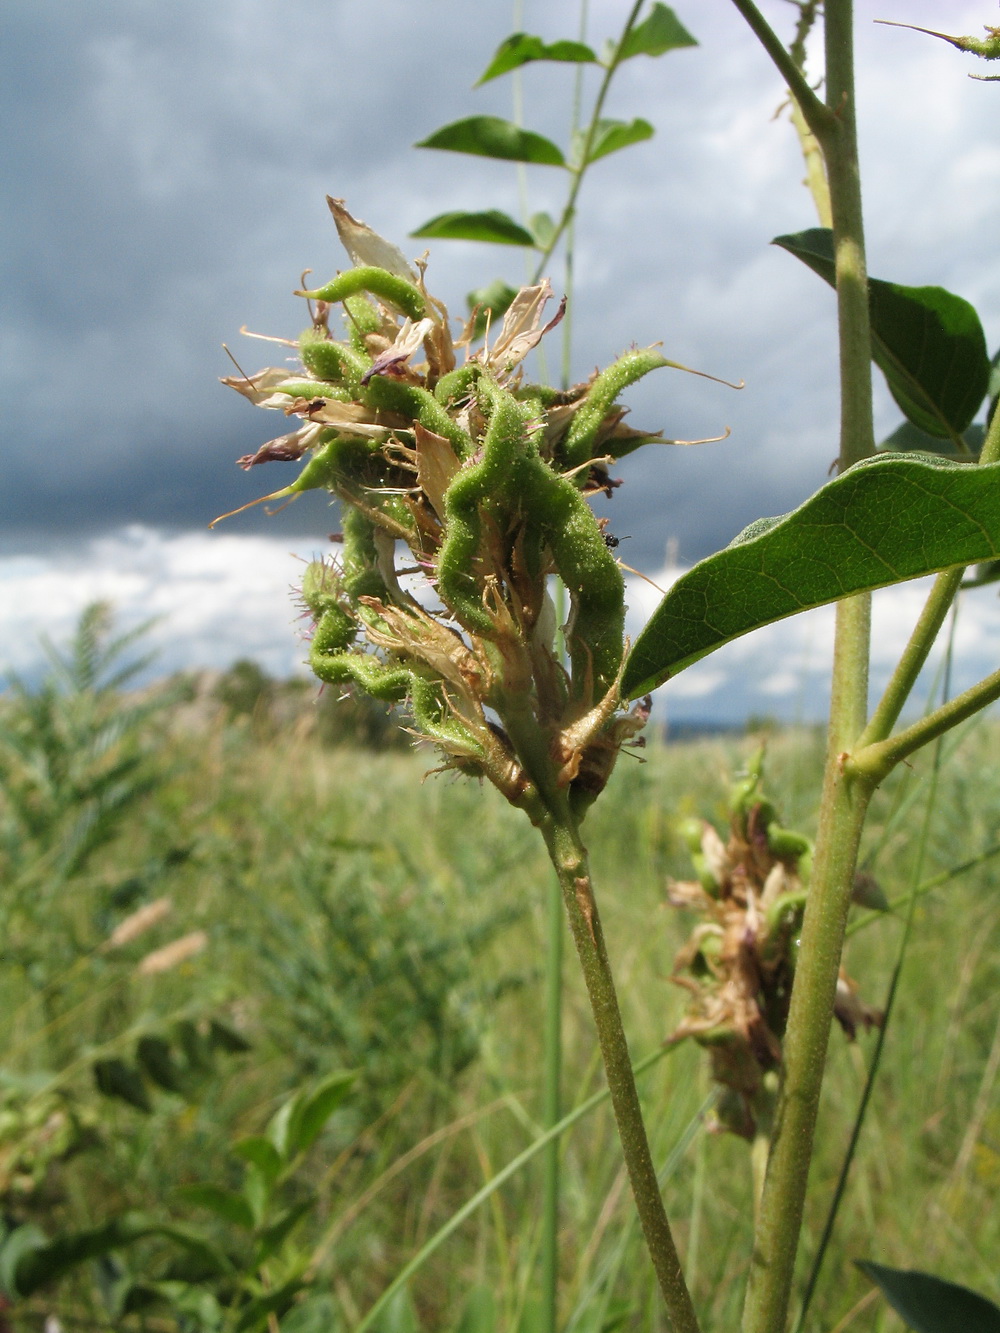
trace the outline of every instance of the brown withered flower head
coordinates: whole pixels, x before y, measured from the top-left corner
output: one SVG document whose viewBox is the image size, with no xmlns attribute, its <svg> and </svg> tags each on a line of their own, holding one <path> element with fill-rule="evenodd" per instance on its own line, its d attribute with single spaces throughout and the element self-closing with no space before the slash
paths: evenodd
<svg viewBox="0 0 1000 1333">
<path fill-rule="evenodd" d="M 716 1113 L 718 1127 L 752 1140 L 761 1121 L 769 1118 L 782 1050 L 812 857 L 812 844 L 803 835 L 780 826 L 774 806 L 761 792 L 763 754 L 761 750 L 733 786 L 729 802 L 730 824 L 727 842 L 707 820 L 687 819 L 680 826 L 698 876 L 697 880 L 668 882 L 668 900 L 675 906 L 695 911 L 701 918 L 676 958 L 672 980 L 692 995 L 687 1014 L 669 1038 L 672 1043 L 692 1036 L 709 1052 L 713 1080 L 721 1087 Z M 841 968 L 835 1014 L 850 1040 L 859 1028 L 880 1025 L 883 1016 L 860 1001 L 856 985 Z"/>
</svg>

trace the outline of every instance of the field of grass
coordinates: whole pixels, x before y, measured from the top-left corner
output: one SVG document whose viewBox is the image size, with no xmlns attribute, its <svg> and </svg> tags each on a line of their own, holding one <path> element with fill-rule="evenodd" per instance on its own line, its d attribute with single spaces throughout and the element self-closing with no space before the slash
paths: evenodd
<svg viewBox="0 0 1000 1333">
<path fill-rule="evenodd" d="M 425 778 L 432 754 L 333 746 L 317 735 L 307 703 L 274 725 L 214 708 L 170 708 L 139 727 L 135 764 L 118 787 L 140 784 L 77 866 L 59 862 L 74 801 L 47 833 L 35 799 L 35 825 L 12 817 L 10 764 L 3 811 L 4 933 L 0 964 L 0 1183 L 7 1228 L 32 1222 L 48 1235 L 87 1228 L 129 1208 L 196 1227 L 228 1246 L 228 1228 L 179 1188 L 201 1180 L 235 1188 L 245 1168 L 229 1145 L 261 1130 L 288 1094 L 340 1067 L 360 1074 L 287 1189 L 292 1202 L 309 1187 L 319 1200 L 294 1232 L 295 1252 L 318 1282 L 302 1305 L 262 1326 L 294 1333 L 353 1327 L 411 1255 L 540 1131 L 546 860 L 533 829 L 493 791 L 445 773 Z M 900 1329 L 851 1262 L 855 1257 L 936 1272 L 1000 1300 L 1000 1105 L 1000 902 L 1000 859 L 976 866 L 921 899 L 878 1081 L 807 1329 Z M 587 824 L 595 878 L 635 1059 L 657 1050 L 683 1014 L 686 994 L 669 978 L 692 922 L 665 901 L 666 878 L 691 874 L 674 822 L 680 813 L 722 821 L 728 781 L 761 738 L 730 738 L 651 745 L 641 761 L 627 754 Z M 752 1211 L 747 1143 L 704 1130 L 710 1086 L 700 1048 L 687 1041 L 665 1055 L 640 1082 L 656 1156 L 666 1169 L 665 1195 L 706 1331 L 738 1326 Z M 648 1262 L 640 1246 L 607 1102 L 576 1123 L 563 1139 L 562 1327 L 575 1330 L 664 1328 Z M 380 1326 L 389 1330 L 531 1330 L 539 1237 L 540 1162 L 538 1158 L 495 1193 L 429 1260 Z M 0 1328 L 41 1329 L 49 1312 L 66 1328 L 203 1329 L 214 1316 L 152 1303 L 144 1313 L 115 1313 L 114 1292 L 138 1275 L 169 1277 L 162 1237 L 75 1268 L 65 1281 L 0 1310 Z M 1000 782 L 996 724 L 978 722 L 943 768 L 921 880 L 968 861 L 998 840 Z M 872 1033 L 851 1044 L 834 1032 L 802 1258 L 803 1279 L 822 1227 L 875 1041 Z M 891 901 L 911 885 L 932 757 L 923 756 L 878 796 L 864 861 Z M 767 787 L 787 826 L 811 832 L 823 744 L 818 732 L 777 732 L 767 740 Z M 589 1009 L 569 955 L 566 971 L 564 1099 L 567 1110 L 603 1086 Z M 855 931 L 845 962 L 869 1003 L 882 1006 L 901 934 L 898 913 Z M 139 937 L 112 949 L 107 939 L 140 906 L 167 897 L 171 909 Z M 95 1090 L 95 1061 L 108 1092 L 123 1069 L 143 1073 L 146 1109 Z M 179 1073 L 174 1092 L 137 1055 L 142 1037 L 156 1037 Z M 149 955 L 190 936 L 190 957 L 156 971 Z M 250 1045 L 241 1053 L 211 1039 L 211 1019 Z M 95 763 L 115 753 L 111 735 Z"/>
</svg>

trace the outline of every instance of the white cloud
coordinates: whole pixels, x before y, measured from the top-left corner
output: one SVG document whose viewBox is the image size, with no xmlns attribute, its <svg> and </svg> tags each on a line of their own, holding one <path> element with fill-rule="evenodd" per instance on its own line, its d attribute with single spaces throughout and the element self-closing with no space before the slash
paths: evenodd
<svg viewBox="0 0 1000 1333">
<path fill-rule="evenodd" d="M 148 640 L 158 653 L 157 668 L 162 671 L 196 667 L 224 668 L 241 656 L 253 657 L 271 673 L 282 676 L 303 670 L 304 652 L 293 590 L 301 576 L 302 562 L 318 552 L 318 546 L 267 537 L 204 533 L 169 534 L 134 526 L 53 555 L 0 557 L 0 635 L 7 648 L 5 668 L 29 673 L 41 663 L 40 634 L 57 643 L 67 640 L 82 609 L 95 600 L 110 600 L 124 629 L 155 616 L 157 620 Z"/>
<path fill-rule="evenodd" d="M 187 668 L 224 668 L 240 657 L 252 657 L 276 677 L 305 672 L 304 623 L 294 593 L 305 561 L 323 552 L 320 544 L 271 537 L 198 532 L 175 534 L 134 526 L 84 544 L 45 555 L 0 555 L 0 640 L 9 646 L 1 668 L 31 674 L 44 662 L 38 636 L 65 643 L 84 607 L 97 599 L 113 602 L 122 629 L 156 616 L 149 644 L 158 651 L 157 671 Z M 786 720 L 819 720 L 825 711 L 835 608 L 821 607 L 740 638 L 685 671 L 658 691 L 656 715 L 671 720 L 698 719 L 739 723 L 752 714 L 770 714 Z M 956 631 L 953 694 L 996 668 L 1000 655 L 1000 608 L 994 585 L 965 595 Z M 930 580 L 878 591 L 874 600 L 873 693 L 882 688 L 921 610 Z M 629 578 L 627 631 L 633 640 L 661 600 L 661 593 L 642 580 Z M 666 590 L 684 571 L 674 566 L 655 574 L 655 582 Z M 927 689 L 940 660 L 939 647 L 920 687 Z"/>
</svg>

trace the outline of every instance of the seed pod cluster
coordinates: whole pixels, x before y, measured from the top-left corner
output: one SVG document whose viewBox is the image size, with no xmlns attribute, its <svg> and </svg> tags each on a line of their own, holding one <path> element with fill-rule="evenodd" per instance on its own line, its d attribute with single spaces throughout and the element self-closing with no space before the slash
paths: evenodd
<svg viewBox="0 0 1000 1333">
<path fill-rule="evenodd" d="M 812 842 L 802 834 L 780 826 L 775 806 L 762 791 L 763 751 L 759 751 L 732 785 L 728 799 L 729 835 L 726 842 L 710 822 L 690 817 L 679 822 L 676 831 L 688 850 L 698 879 L 668 882 L 668 900 L 675 906 L 695 911 L 699 920 L 675 961 L 673 981 L 690 992 L 692 1003 L 670 1041 L 693 1037 L 709 1052 L 713 1079 L 720 1086 L 715 1116 L 719 1127 L 751 1140 L 771 1115 L 776 1075 L 780 1072 L 782 1051 L 812 860 Z M 834 1014 L 851 1040 L 858 1027 L 879 1026 L 882 1016 L 858 999 L 856 984 L 841 970 Z"/>
<path fill-rule="evenodd" d="M 543 325 L 543 312 L 552 294 L 547 280 L 518 292 L 494 332 L 475 351 L 476 311 L 456 337 L 444 306 L 427 292 L 423 271 L 331 199 L 331 210 L 353 265 L 319 288 L 297 293 L 310 301 L 311 323 L 295 344 L 302 365 L 223 381 L 258 405 L 299 419 L 299 427 L 239 461 L 247 468 L 275 460 L 302 460 L 300 475 L 269 500 L 324 488 L 341 503 L 342 531 L 337 559 L 313 562 L 304 578 L 301 596 L 313 624 L 309 661 L 319 679 L 409 707 L 415 733 L 434 742 L 445 753 L 445 766 L 488 777 L 514 802 L 534 812 L 561 792 L 580 815 L 607 781 L 620 746 L 642 728 L 649 708 L 622 714 L 619 696 L 625 607 L 623 574 L 587 501 L 589 493 L 612 490 L 607 468 L 613 460 L 661 436 L 624 427 L 618 394 L 650 370 L 669 364 L 655 349 L 630 350 L 607 370 L 565 392 L 525 382 L 523 360 L 563 313 Z M 559 628 L 549 590 L 555 576 L 568 590 L 569 616 Z M 342 308 L 345 337 L 336 339 L 329 326 L 336 307 Z M 557 648 L 560 628 L 566 645 L 566 662 Z"/>
</svg>

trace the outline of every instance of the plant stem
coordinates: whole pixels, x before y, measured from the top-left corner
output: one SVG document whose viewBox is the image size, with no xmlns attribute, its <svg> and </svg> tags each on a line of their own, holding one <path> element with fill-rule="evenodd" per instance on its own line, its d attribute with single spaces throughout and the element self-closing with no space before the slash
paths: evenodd
<svg viewBox="0 0 1000 1333">
<path fill-rule="evenodd" d="M 876 785 L 900 762 L 928 743 L 968 718 L 973 716 L 1000 698 L 1000 669 L 918 721 L 889 739 L 868 745 L 854 753 L 846 763 L 850 773 Z"/>
<path fill-rule="evenodd" d="M 889 737 L 936 639 L 938 633 L 960 587 L 965 571 L 962 567 L 942 572 L 937 577 L 919 620 L 912 633 L 906 649 L 889 682 L 877 709 L 859 741 L 859 748 L 883 742 Z M 982 465 L 1000 461 L 1000 410 L 990 422 L 978 462 Z"/>
<path fill-rule="evenodd" d="M 866 721 L 870 632 L 870 597 L 853 597 L 838 604 L 826 765 L 814 864 L 805 913 L 800 951 L 783 1048 L 783 1072 L 744 1312 L 743 1333 L 780 1333 L 786 1323 L 845 928 L 862 829 L 874 783 L 845 763 Z M 734 0 L 787 80 L 823 150 L 830 188 L 837 280 L 841 418 L 839 467 L 841 471 L 874 452 L 871 385 L 871 343 L 855 118 L 851 0 L 827 0 L 824 26 L 826 62 L 827 112 L 819 116 L 799 70 L 785 51 L 779 57 L 748 0 Z"/>
<path fill-rule="evenodd" d="M 621 61 L 621 54 L 626 40 L 637 20 L 645 0 L 635 0 L 608 64 L 595 101 L 590 120 L 581 143 L 579 158 L 569 169 L 573 177 L 567 200 L 553 234 L 538 260 L 532 282 L 538 282 L 551 256 L 574 217 L 576 202 L 584 176 L 590 164 L 588 160 L 602 110 L 613 78 Z"/>
<path fill-rule="evenodd" d="M 557 1124 L 561 1118 L 562 1023 L 562 962 L 564 930 L 561 887 L 553 875 L 549 880 L 547 899 L 546 929 L 544 1068 L 545 1072 L 543 1126 L 547 1131 Z M 558 1321 L 560 1161 L 560 1146 L 558 1138 L 553 1138 L 545 1150 L 543 1158 L 543 1193 L 541 1226 L 542 1326 L 546 1333 L 556 1333 Z"/>
<path fill-rule="evenodd" d="M 908 907 L 875 1046 L 870 1062 L 865 1084 L 815 1257 L 809 1275 L 795 1327 L 795 1333 L 801 1333 L 812 1301 L 840 1207 L 879 1069 L 913 925 L 915 909 L 933 816 L 937 807 L 937 793 L 942 761 L 942 746 L 940 740 L 936 749 L 915 861 L 912 868 Z M 949 636 L 943 694 L 947 697 L 950 687 L 951 665 L 957 619 L 953 613 Z"/>
<path fill-rule="evenodd" d="M 593 1011 L 622 1148 L 640 1221 L 667 1311 L 670 1328 L 676 1333 L 698 1333 L 698 1322 L 684 1278 L 660 1192 L 640 1106 L 612 974 L 591 882 L 586 851 L 564 797 L 561 810 L 555 802 L 548 802 L 550 817 L 541 828 L 555 867 Z"/>
</svg>

